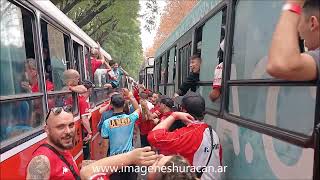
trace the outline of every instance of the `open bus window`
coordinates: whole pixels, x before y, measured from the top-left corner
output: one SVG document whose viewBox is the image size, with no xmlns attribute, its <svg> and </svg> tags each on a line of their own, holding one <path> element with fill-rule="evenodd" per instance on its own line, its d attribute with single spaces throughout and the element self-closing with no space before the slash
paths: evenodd
<svg viewBox="0 0 320 180">
<path fill-rule="evenodd" d="M 90 70 L 88 64 L 88 62 L 90 58 L 90 54 L 89 47 L 85 46 L 84 51 L 85 58 L 83 59 L 85 59 L 84 64 L 84 73 L 81 74 L 84 74 L 84 79 L 91 80 L 92 82 L 92 79 L 89 72 Z"/>
<path fill-rule="evenodd" d="M 68 57 L 68 44 L 69 38 L 64 34 L 51 25 L 42 20 L 41 21 L 41 28 L 43 47 L 43 58 L 44 60 L 46 81 L 51 81 L 54 85 L 54 90 L 57 91 L 62 90 L 64 86 L 63 73 L 65 70 L 71 68 L 71 63 Z"/>
<path fill-rule="evenodd" d="M 225 20 L 226 10 L 224 9 L 208 20 L 202 27 L 198 28 L 196 34 L 197 34 L 196 49 L 201 52 L 201 56 L 202 60 L 200 74 L 200 81 L 209 81 L 213 82 L 212 86 L 201 86 L 197 91 L 205 98 L 206 102 L 206 107 L 217 110 L 220 109 L 220 99 L 222 87 L 222 81 L 223 59 L 224 50 Z"/>
<path fill-rule="evenodd" d="M 37 86 L 38 88 L 38 83 L 39 79 L 37 65 L 35 58 L 33 37 L 32 22 L 32 14 L 28 11 L 22 8 L 20 8 L 6 0 L 1 1 L 1 6 L 0 29 L 1 33 L 0 48 L 0 84 L 2 84 L 0 87 L 0 96 L 11 95 L 26 93 L 32 93 L 31 88 Z M 26 59 L 34 59 L 35 68 L 30 71 L 26 66 Z"/>
<path fill-rule="evenodd" d="M 43 114 L 42 102 L 41 98 L 36 98 L 38 99 L 33 99 L 23 100 L 11 102 L 1 103 L 0 108 L 1 114 L 0 112 L 1 134 L 0 141 L 2 146 L 5 146 L 7 140 L 11 140 L 18 137 L 18 136 L 26 133 L 30 133 L 34 129 L 43 125 L 44 113 Z"/>
<path fill-rule="evenodd" d="M 166 55 L 163 55 L 161 59 L 161 77 L 160 75 L 161 79 L 161 84 L 166 84 L 167 82 L 167 73 L 168 59 L 167 60 Z"/>
<path fill-rule="evenodd" d="M 74 41 L 73 42 L 73 61 L 75 69 L 83 76 L 80 78 L 85 79 L 85 75 L 83 67 L 84 67 L 83 65 L 84 61 L 83 54 L 83 46 Z"/>
</svg>

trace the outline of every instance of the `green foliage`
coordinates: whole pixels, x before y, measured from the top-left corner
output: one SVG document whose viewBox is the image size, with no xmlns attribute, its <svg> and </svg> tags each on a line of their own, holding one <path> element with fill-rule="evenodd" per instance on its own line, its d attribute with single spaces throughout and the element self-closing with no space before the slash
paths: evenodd
<svg viewBox="0 0 320 180">
<path fill-rule="evenodd" d="M 140 8 L 139 4 L 139 0 L 87 0 L 83 1 L 73 0 L 52 0 L 53 3 L 64 12 L 93 39 L 101 44 L 101 45 L 112 57 L 116 61 L 133 77 L 137 80 L 140 65 L 143 60 L 142 42 L 140 36 L 140 22 L 138 21 L 139 15 L 138 13 Z M 99 12 L 100 8 L 105 8 L 103 11 Z M 71 9 L 69 7 L 73 5 Z M 83 18 L 88 18 L 87 20 Z"/>
</svg>

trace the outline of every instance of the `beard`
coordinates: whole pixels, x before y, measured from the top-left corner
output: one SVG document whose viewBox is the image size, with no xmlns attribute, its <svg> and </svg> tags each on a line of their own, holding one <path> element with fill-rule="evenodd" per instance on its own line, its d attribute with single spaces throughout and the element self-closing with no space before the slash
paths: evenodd
<svg viewBox="0 0 320 180">
<path fill-rule="evenodd" d="M 75 141 L 75 133 L 70 133 L 60 138 L 49 136 L 48 137 L 51 142 L 56 146 L 61 149 L 68 150 L 72 149 L 74 147 Z M 65 143 L 64 140 L 65 140 L 68 139 L 69 143 Z"/>
</svg>

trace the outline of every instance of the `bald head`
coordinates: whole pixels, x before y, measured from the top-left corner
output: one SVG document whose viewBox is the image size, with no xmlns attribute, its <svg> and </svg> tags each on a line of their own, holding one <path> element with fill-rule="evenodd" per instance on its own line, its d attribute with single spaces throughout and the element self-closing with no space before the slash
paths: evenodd
<svg viewBox="0 0 320 180">
<path fill-rule="evenodd" d="M 73 69 L 69 69 L 65 71 L 64 70 L 63 77 L 64 75 L 64 80 L 66 84 L 66 85 L 71 86 L 73 86 L 78 85 L 80 77 L 80 74 L 78 73 L 79 72 Z"/>
<path fill-rule="evenodd" d="M 48 118 L 47 123 L 45 127 L 45 130 L 47 134 L 49 142 L 57 147 L 61 150 L 63 150 L 72 149 L 74 145 L 75 131 L 75 124 L 72 113 L 68 113 L 62 110 L 59 114 L 54 114 L 56 113 L 51 112 Z"/>
</svg>

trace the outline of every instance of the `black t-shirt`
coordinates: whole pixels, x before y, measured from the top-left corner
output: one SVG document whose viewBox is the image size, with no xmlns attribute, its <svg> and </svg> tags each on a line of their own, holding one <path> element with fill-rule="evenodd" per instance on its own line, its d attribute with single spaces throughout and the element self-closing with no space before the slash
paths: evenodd
<svg viewBox="0 0 320 180">
<path fill-rule="evenodd" d="M 177 94 L 179 94 L 181 96 L 185 95 L 188 91 L 190 88 L 194 93 L 197 89 L 197 84 L 199 81 L 199 73 L 192 73 L 192 71 L 188 77 L 187 77 L 186 81 L 183 82 L 179 88 L 177 92 Z"/>
</svg>

